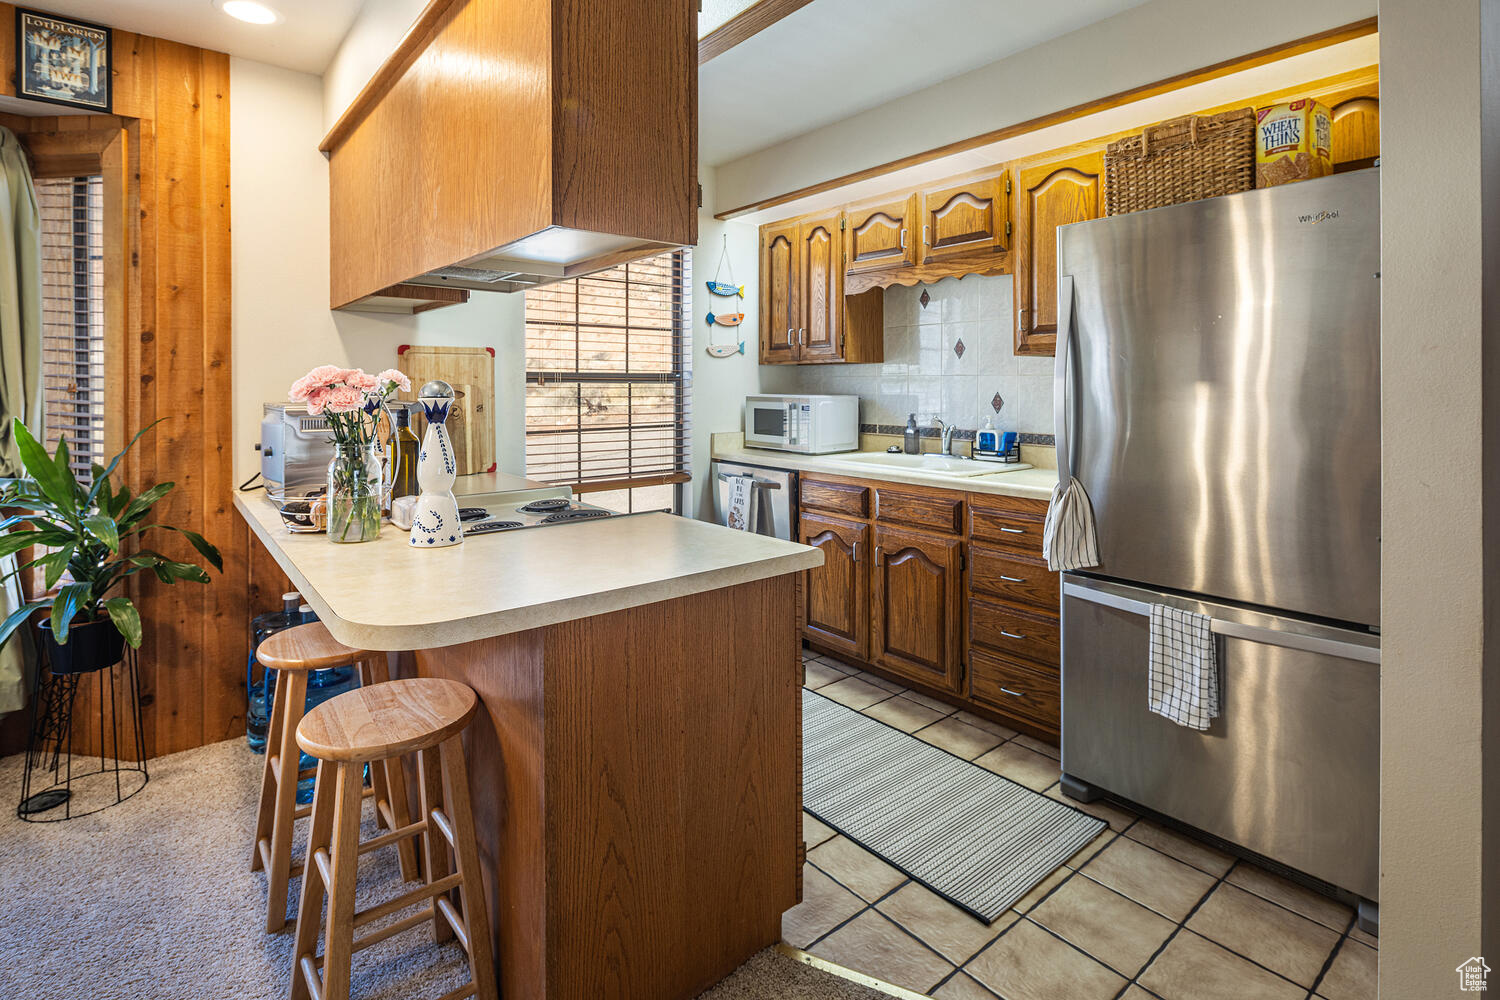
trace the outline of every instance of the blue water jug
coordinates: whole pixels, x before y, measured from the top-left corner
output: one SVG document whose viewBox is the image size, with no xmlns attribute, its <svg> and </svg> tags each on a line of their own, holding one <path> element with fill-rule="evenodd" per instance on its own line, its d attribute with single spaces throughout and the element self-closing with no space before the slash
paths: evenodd
<svg viewBox="0 0 1500 1000">
<path fill-rule="evenodd" d="M 300 609 L 300 594 L 294 591 L 282 594 L 283 610 L 255 616 L 252 620 L 252 647 L 247 660 L 246 679 L 247 701 L 246 725 L 247 729 L 247 742 L 251 750 L 257 753 L 264 753 L 268 734 L 272 693 L 274 689 L 275 671 L 265 669 L 256 658 L 256 651 L 264 639 L 278 632 L 303 623 L 303 618 Z"/>
</svg>

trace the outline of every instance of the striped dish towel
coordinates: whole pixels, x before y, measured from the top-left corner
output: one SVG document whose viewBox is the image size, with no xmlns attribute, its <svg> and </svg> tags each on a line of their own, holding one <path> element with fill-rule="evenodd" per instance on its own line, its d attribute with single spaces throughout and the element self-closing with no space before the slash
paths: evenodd
<svg viewBox="0 0 1500 1000">
<path fill-rule="evenodd" d="M 1094 518 L 1090 501 L 1082 485 L 1076 478 L 1069 476 L 1065 485 L 1061 479 L 1053 494 L 1044 525 L 1043 554 L 1051 571 L 1064 571 L 1097 566 L 1099 561 Z"/>
<path fill-rule="evenodd" d="M 1212 720 L 1220 715 L 1220 698 L 1218 672 L 1211 617 L 1159 604 L 1152 604 L 1150 613 L 1148 710 L 1184 727 L 1202 731 L 1209 728 Z"/>
</svg>

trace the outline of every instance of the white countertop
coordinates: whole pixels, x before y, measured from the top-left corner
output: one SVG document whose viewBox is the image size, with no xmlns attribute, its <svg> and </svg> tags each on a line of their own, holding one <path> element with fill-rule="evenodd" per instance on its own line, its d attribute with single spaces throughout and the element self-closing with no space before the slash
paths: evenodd
<svg viewBox="0 0 1500 1000">
<path fill-rule="evenodd" d="M 822 473 L 875 481 L 885 481 L 950 489 L 960 491 L 1050 500 L 1058 481 L 1057 469 L 1036 467 L 1006 472 L 990 475 L 963 477 L 915 471 L 874 468 L 866 464 L 840 461 L 840 454 L 805 455 L 768 449 L 745 447 L 741 434 L 713 434 L 711 451 L 712 459 L 773 468 Z"/>
<path fill-rule="evenodd" d="M 235 506 L 336 639 L 351 646 L 377 650 L 408 650 L 440 647 L 549 625 L 773 577 L 821 565 L 822 552 L 804 545 L 662 513 L 642 514 L 471 537 L 462 544 L 435 550 L 410 547 L 407 533 L 387 523 L 373 543 L 335 544 L 323 534 L 286 532 L 275 507 L 261 492 L 235 493 Z"/>
</svg>

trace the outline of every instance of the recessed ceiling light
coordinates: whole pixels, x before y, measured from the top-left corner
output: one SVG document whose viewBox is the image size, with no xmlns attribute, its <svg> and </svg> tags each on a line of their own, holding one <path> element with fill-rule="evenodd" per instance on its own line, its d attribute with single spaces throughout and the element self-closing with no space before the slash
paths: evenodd
<svg viewBox="0 0 1500 1000">
<path fill-rule="evenodd" d="M 215 4 L 224 13 L 239 20 L 256 25 L 267 25 L 281 22 L 283 18 L 280 13 L 268 6 L 255 0 L 215 0 Z"/>
</svg>

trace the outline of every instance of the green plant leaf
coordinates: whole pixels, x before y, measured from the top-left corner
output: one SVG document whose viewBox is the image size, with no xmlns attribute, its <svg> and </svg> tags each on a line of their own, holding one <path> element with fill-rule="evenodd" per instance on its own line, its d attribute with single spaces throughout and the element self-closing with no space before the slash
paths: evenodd
<svg viewBox="0 0 1500 1000">
<path fill-rule="evenodd" d="M 175 482 L 166 482 L 152 487 L 132 500 L 122 515 L 117 518 L 118 523 L 123 527 L 131 525 L 145 516 L 152 506 L 174 488 Z"/>
<path fill-rule="evenodd" d="M 98 508 L 105 513 L 109 513 L 112 496 L 111 486 L 106 469 L 97 463 L 93 463 L 91 467 L 93 482 L 87 498 L 87 504 L 92 505 L 97 504 Z"/>
<path fill-rule="evenodd" d="M 133 648 L 139 648 L 142 641 L 142 629 L 139 614 L 130 599 L 125 597 L 114 597 L 103 602 L 113 623 Z"/>
<path fill-rule="evenodd" d="M 102 513 L 89 515 L 83 518 L 83 525 L 94 537 L 107 546 L 110 552 L 117 552 L 120 547 L 118 529 L 113 519 Z"/>
<path fill-rule="evenodd" d="M 219 571 L 223 573 L 223 563 L 219 550 L 200 535 L 195 532 L 162 524 L 148 524 L 133 530 L 142 534 L 150 529 L 158 528 L 177 532 L 185 536 L 195 549 Z"/>
<path fill-rule="evenodd" d="M 88 583 L 73 583 L 64 586 L 53 602 L 50 620 L 54 638 L 60 644 L 66 644 L 68 632 L 73 620 L 88 602 L 91 588 Z"/>
<path fill-rule="evenodd" d="M 11 532 L 0 537 L 0 557 L 11 555 L 31 545 L 38 544 L 41 533 L 33 530 Z"/>
<path fill-rule="evenodd" d="M 49 590 L 57 584 L 66 568 L 76 548 L 76 543 L 68 543 L 60 549 L 48 555 L 41 560 L 45 566 L 45 587 Z"/>
<path fill-rule="evenodd" d="M 14 423 L 15 435 L 24 467 L 36 484 L 42 495 L 60 510 L 70 516 L 76 514 L 75 484 L 70 471 L 60 471 L 47 454 L 44 447 L 34 438 L 23 422 L 18 419 Z"/>
<path fill-rule="evenodd" d="M 0 645 L 7 641 L 14 631 L 35 613 L 39 609 L 47 607 L 48 601 L 32 601 L 23 605 L 5 618 L 4 622 L 0 624 Z"/>
<path fill-rule="evenodd" d="M 127 452 L 138 442 L 143 435 L 167 418 L 163 416 L 142 428 L 121 451 L 110 460 L 108 466 L 104 468 L 102 476 L 96 473 L 94 486 L 89 495 L 89 501 L 92 502 L 98 491 L 101 483 L 106 480 L 114 471 Z"/>
<path fill-rule="evenodd" d="M 112 506 L 107 512 L 118 521 L 120 516 L 123 511 L 131 501 L 131 492 L 128 487 L 123 487 L 115 493 Z"/>
</svg>

